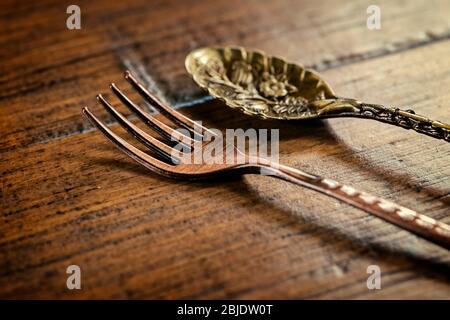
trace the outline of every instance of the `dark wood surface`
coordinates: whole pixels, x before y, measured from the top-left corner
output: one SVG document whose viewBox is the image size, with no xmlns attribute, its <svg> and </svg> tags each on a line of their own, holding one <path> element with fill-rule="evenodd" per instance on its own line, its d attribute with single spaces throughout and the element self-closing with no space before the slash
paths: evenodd
<svg viewBox="0 0 450 320">
<path fill-rule="evenodd" d="M 370 31 L 366 28 L 366 9 L 372 1 L 139 1 L 77 1 L 82 13 L 82 29 L 69 31 L 65 25 L 67 1 L 7 1 L 0 2 L 0 298 L 439 298 L 450 299 L 450 257 L 448 252 L 365 213 L 308 190 L 269 178 L 254 176 L 204 183 L 172 181 L 150 173 L 116 150 L 81 117 L 81 107 L 88 105 L 118 132 L 121 128 L 96 105 L 95 94 L 106 91 L 110 81 L 127 88 L 121 74 L 127 68 L 136 73 L 154 92 L 192 118 L 215 128 L 280 128 L 280 162 L 360 188 L 450 223 L 450 144 L 369 120 L 345 119 L 292 123 L 252 119 L 207 98 L 184 71 L 184 57 L 189 51 L 200 46 L 234 44 L 257 48 L 318 69 L 340 95 L 401 107 L 414 106 L 415 111 L 449 123 L 450 79 L 450 7 L 447 1 L 378 1 L 382 14 L 382 30 Z M 71 291 L 66 288 L 66 268 L 75 263 L 82 269 L 82 289 Z M 366 286 L 368 265 L 379 265 L 382 272 L 382 290 L 369 291 Z"/>
</svg>

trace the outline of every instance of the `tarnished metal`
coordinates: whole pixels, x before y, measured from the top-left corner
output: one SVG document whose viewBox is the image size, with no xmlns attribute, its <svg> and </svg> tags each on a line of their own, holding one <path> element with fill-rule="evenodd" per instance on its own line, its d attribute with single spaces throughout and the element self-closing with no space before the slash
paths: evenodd
<svg viewBox="0 0 450 320">
<path fill-rule="evenodd" d="M 375 104 L 364 103 L 354 99 L 338 97 L 331 88 L 317 73 L 298 64 L 290 63 L 281 58 L 270 56 L 260 51 L 255 50 L 251 51 L 240 47 L 224 47 L 220 48 L 203 48 L 195 50 L 188 55 L 185 62 L 186 68 L 200 86 L 208 90 L 211 95 L 222 100 L 231 107 L 236 108 L 250 115 L 255 115 L 265 118 L 288 120 L 340 117 L 355 117 L 372 119 L 415 131 L 432 137 L 450 142 L 450 125 L 415 114 L 413 110 L 402 110 Z"/>
</svg>

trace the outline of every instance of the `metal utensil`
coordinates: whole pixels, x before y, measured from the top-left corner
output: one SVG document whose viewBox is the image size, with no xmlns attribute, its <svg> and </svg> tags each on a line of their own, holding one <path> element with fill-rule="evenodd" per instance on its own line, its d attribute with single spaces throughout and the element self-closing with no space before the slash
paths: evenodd
<svg viewBox="0 0 450 320">
<path fill-rule="evenodd" d="M 157 173 L 168 177 L 188 180 L 213 178 L 233 174 L 241 175 L 248 173 L 259 174 L 264 173 L 308 188 L 337 199 L 372 214 L 450 250 L 450 226 L 397 204 L 355 189 L 332 180 L 324 178 L 292 168 L 271 162 L 267 159 L 246 155 L 242 163 L 225 162 L 212 164 L 204 162 L 185 161 L 192 158 L 203 159 L 202 153 L 207 144 L 212 142 L 204 139 L 198 140 L 197 137 L 203 137 L 207 134 L 216 135 L 211 130 L 195 122 L 163 103 L 151 93 L 132 75 L 127 71 L 124 76 L 138 92 L 153 106 L 175 125 L 185 128 L 192 136 L 185 135 L 151 116 L 143 111 L 133 102 L 114 84 L 110 85 L 111 89 L 126 106 L 131 110 L 147 125 L 161 135 L 162 140 L 157 139 L 131 122 L 111 105 L 101 94 L 97 96 L 98 100 L 113 117 L 135 138 L 151 150 L 145 152 L 126 141 L 111 130 L 103 123 L 87 108 L 83 108 L 83 114 L 118 148 L 143 166 Z M 244 155 L 244 151 L 233 145 L 223 145 L 223 153 L 226 157 L 227 152 Z M 175 149 L 170 146 L 170 142 L 175 140 L 182 141 L 188 148 L 184 150 Z"/>
<path fill-rule="evenodd" d="M 298 64 L 290 63 L 281 58 L 270 56 L 261 51 L 253 50 L 247 50 L 241 47 L 219 47 L 217 48 L 203 48 L 193 51 L 186 57 L 185 64 L 187 70 L 192 76 L 196 83 L 205 89 L 213 96 L 221 99 L 229 106 L 240 110 L 249 115 L 255 115 L 265 118 L 289 120 L 342 117 L 354 117 L 371 119 L 387 123 L 450 142 L 450 125 L 439 121 L 435 121 L 423 116 L 415 114 L 413 110 L 401 110 L 397 108 L 389 108 L 381 105 L 365 103 L 354 99 L 338 97 L 331 88 L 317 73 Z"/>
</svg>

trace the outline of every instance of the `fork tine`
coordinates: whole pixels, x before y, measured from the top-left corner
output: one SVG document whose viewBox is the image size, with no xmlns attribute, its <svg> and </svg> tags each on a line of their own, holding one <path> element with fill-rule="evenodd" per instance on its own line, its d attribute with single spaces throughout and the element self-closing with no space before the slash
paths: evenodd
<svg viewBox="0 0 450 320">
<path fill-rule="evenodd" d="M 116 84 L 112 83 L 110 85 L 111 89 L 125 105 L 141 119 L 145 123 L 150 127 L 154 129 L 169 140 L 177 140 L 186 146 L 189 147 L 193 146 L 195 141 L 191 138 L 175 130 L 169 126 L 158 120 L 145 112 L 140 108 L 133 102 L 118 88 Z"/>
<path fill-rule="evenodd" d="M 144 87 L 131 73 L 127 70 L 124 75 L 125 79 L 127 79 L 137 91 L 149 101 L 150 101 L 152 105 L 161 112 L 163 113 L 170 119 L 194 133 L 198 135 L 203 136 L 205 131 L 211 135 L 215 135 L 213 132 L 188 118 L 165 104 L 158 98 Z"/>
<path fill-rule="evenodd" d="M 93 125 L 97 127 L 104 135 L 122 151 L 139 163 L 149 169 L 157 172 L 162 174 L 166 174 L 172 172 L 172 166 L 153 157 L 147 154 L 130 144 L 114 133 L 105 125 L 94 115 L 90 111 L 86 106 L 82 110 L 83 113 Z"/>
<path fill-rule="evenodd" d="M 153 150 L 157 152 L 169 160 L 175 161 L 177 164 L 180 160 L 181 156 L 180 152 L 155 138 L 151 136 L 132 123 L 127 119 L 119 112 L 100 94 L 97 97 L 97 98 L 109 113 L 117 119 L 127 130 L 131 134 L 137 139 L 145 145 Z"/>
</svg>

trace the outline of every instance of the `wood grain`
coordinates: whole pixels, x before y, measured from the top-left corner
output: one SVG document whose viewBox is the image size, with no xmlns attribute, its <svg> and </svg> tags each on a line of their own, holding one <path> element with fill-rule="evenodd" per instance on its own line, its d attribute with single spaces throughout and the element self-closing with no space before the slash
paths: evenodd
<svg viewBox="0 0 450 320">
<path fill-rule="evenodd" d="M 65 3 L 58 1 L 46 1 L 35 4 L 2 2 L 2 27 L 0 31 L 0 57 L 3 62 L 0 66 L 0 102 L 4 123 L 12 125 L 0 131 L 0 150 L 5 151 L 81 132 L 88 129 L 79 116 L 79 107 L 95 103 L 94 92 L 105 90 L 108 83 L 117 80 L 125 68 L 132 68 L 157 92 L 175 104 L 192 103 L 204 95 L 190 79 L 184 69 L 184 58 L 192 49 L 207 45 L 237 44 L 261 49 L 273 54 L 323 70 L 365 59 L 400 52 L 414 47 L 448 39 L 450 32 L 450 20 L 446 13 L 447 1 L 418 1 L 408 4 L 403 1 L 381 1 L 379 5 L 383 8 L 383 31 L 369 31 L 366 27 L 366 9 L 372 1 L 349 2 L 337 0 L 303 1 L 197 1 L 133 1 L 112 4 L 108 1 L 79 1 L 83 21 L 81 30 L 68 31 L 65 24 Z"/>
<path fill-rule="evenodd" d="M 381 1 L 383 30 L 376 32 L 365 29 L 367 1 L 352 3 L 341 1 L 135 1 L 126 2 L 78 1 L 82 11 L 82 31 L 68 31 L 65 27 L 66 3 L 52 0 L 36 3 L 1 1 L 0 63 L 0 298 L 397 298 L 450 298 L 449 253 L 367 214 L 307 190 L 266 177 L 253 176 L 207 183 L 191 183 L 168 180 L 150 173 L 119 152 L 81 118 L 80 108 L 88 104 L 120 133 L 120 128 L 96 106 L 94 96 L 113 81 L 126 88 L 120 76 L 125 67 L 133 69 L 162 97 L 181 108 L 182 112 L 215 128 L 280 128 L 281 163 L 334 179 L 410 207 L 438 219 L 450 223 L 450 145 L 402 129 L 367 120 L 349 119 L 292 123 L 260 120 L 246 117 L 218 102 L 200 102 L 204 95 L 188 77 L 183 67 L 185 53 L 199 46 L 231 43 L 259 48 L 317 68 L 340 95 L 390 105 L 413 106 L 416 111 L 450 123 L 448 102 L 450 98 L 450 54 L 448 4 L 444 1 Z M 67 265 L 76 264 L 82 268 L 82 290 L 72 292 L 65 287 Z M 382 290 L 368 291 L 366 267 L 374 263 L 382 269 Z"/>
</svg>

